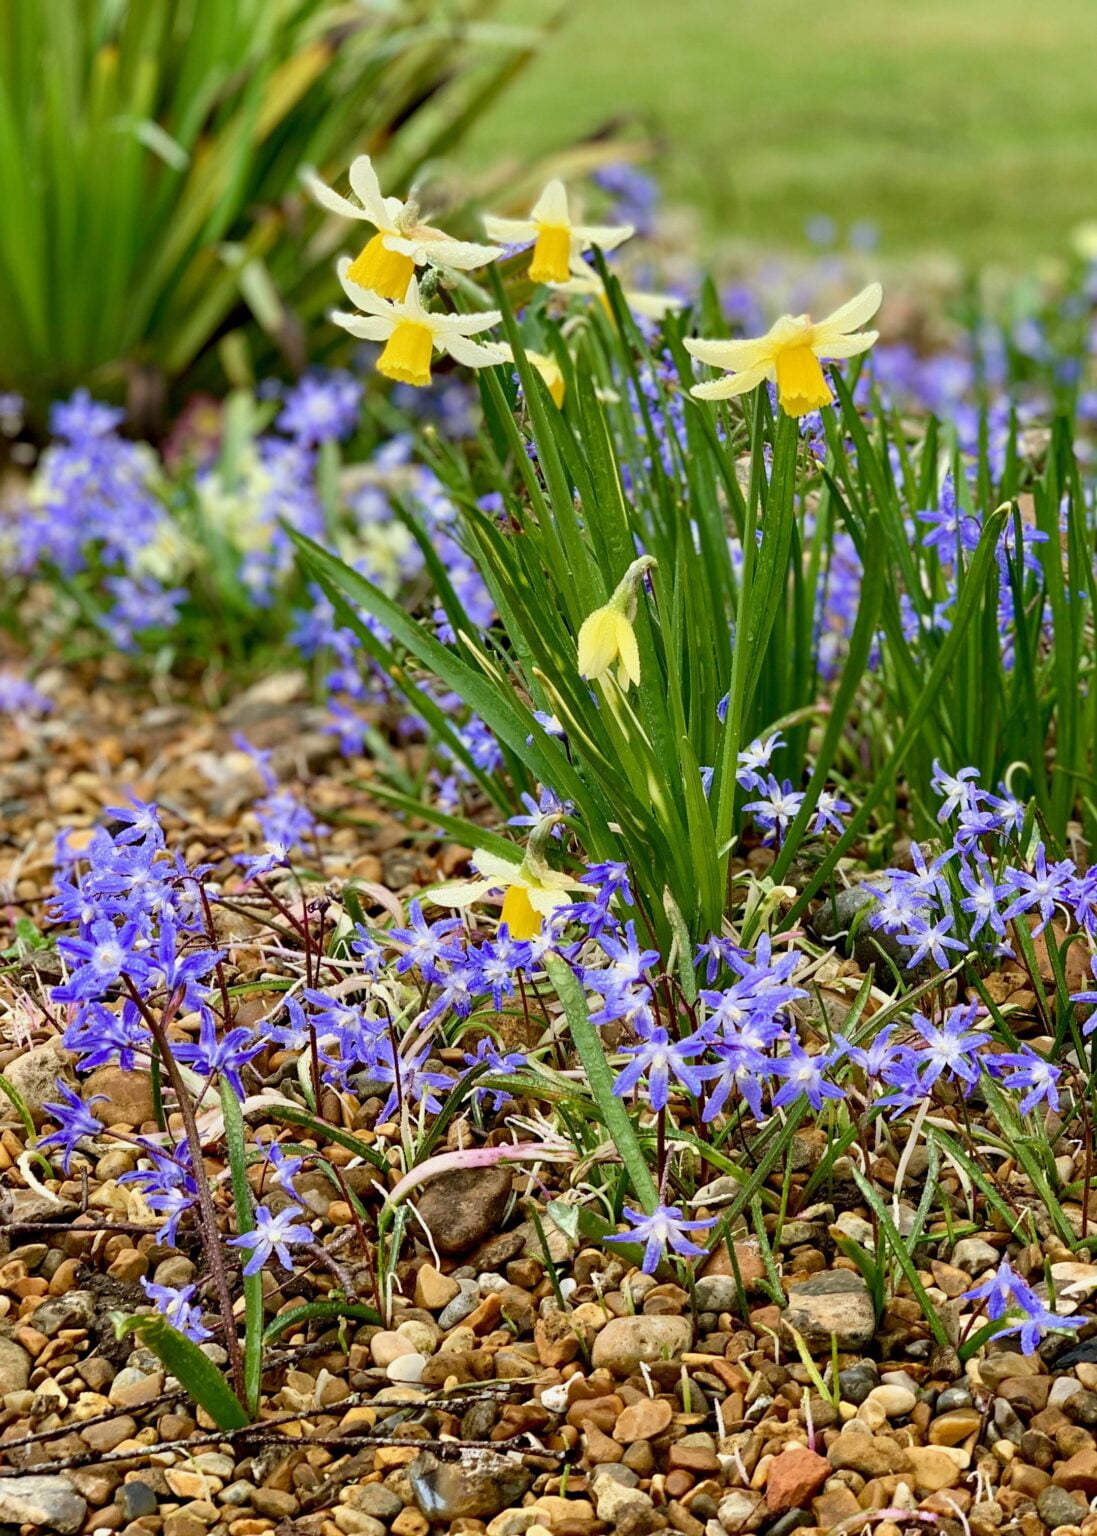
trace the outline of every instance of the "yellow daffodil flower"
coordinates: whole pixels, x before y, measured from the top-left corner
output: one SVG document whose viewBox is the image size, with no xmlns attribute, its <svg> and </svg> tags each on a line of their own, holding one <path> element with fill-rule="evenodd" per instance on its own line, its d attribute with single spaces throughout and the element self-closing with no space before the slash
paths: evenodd
<svg viewBox="0 0 1097 1536">
<path fill-rule="evenodd" d="M 511 245 L 535 240 L 529 274 L 534 283 L 563 283 L 567 281 L 574 260 L 585 250 L 596 244 L 604 250 L 612 250 L 633 234 L 633 226 L 582 225 L 572 222 L 566 189 L 561 181 L 554 179 L 548 183 L 526 221 L 487 216 L 484 221 L 489 239 Z"/>
<path fill-rule="evenodd" d="M 632 563 L 607 603 L 587 616 L 580 629 L 577 644 L 579 673 L 586 680 L 596 680 L 608 675 L 616 662 L 618 669 L 617 680 L 622 692 L 640 681 L 640 657 L 633 626 L 636 612 L 638 585 L 644 574 L 657 564 L 651 556 L 643 556 Z"/>
<path fill-rule="evenodd" d="M 728 371 L 727 377 L 693 386 L 691 394 L 700 399 L 722 399 L 748 392 L 765 379 L 777 384 L 780 405 L 789 416 L 800 417 L 832 403 L 832 397 L 820 361 L 845 359 L 865 352 L 877 339 L 878 331 L 853 332 L 874 316 L 883 298 L 880 284 L 875 282 L 823 320 L 814 322 L 806 315 L 780 317 L 763 338 L 744 340 L 687 339 L 684 346 L 700 361 Z"/>
<path fill-rule="evenodd" d="M 684 300 L 672 295 L 643 293 L 623 288 L 623 297 L 632 313 L 654 320 L 660 320 L 667 314 L 682 309 Z M 585 263 L 579 263 L 572 271 L 567 281 L 550 285 L 554 291 L 563 294 L 597 298 L 609 312 L 609 301 L 602 281 Z"/>
<path fill-rule="evenodd" d="M 500 921 L 506 923 L 512 939 L 529 940 L 539 933 L 544 919 L 572 900 L 572 893 L 585 891 L 591 888 L 547 865 L 531 837 L 529 850 L 519 864 L 482 849 L 473 850 L 470 861 L 480 878 L 464 881 L 452 881 L 435 887 L 425 894 L 436 904 L 461 909 L 500 889 L 504 893 Z M 559 817 L 549 817 L 544 820 L 551 826 Z"/>
<path fill-rule="evenodd" d="M 349 178 L 357 204 L 335 192 L 312 173 L 306 173 L 303 179 L 316 201 L 328 211 L 347 218 L 364 221 L 374 226 L 377 232 L 348 267 L 349 278 L 360 286 L 393 301 L 403 300 L 416 268 L 428 265 L 444 270 L 472 271 L 497 259 L 502 253 L 498 247 L 458 241 L 436 227 L 420 222 L 418 206 L 413 201 L 383 196 L 369 156 L 358 156 L 350 165 Z"/>
<path fill-rule="evenodd" d="M 470 341 L 469 337 L 497 325 L 501 317 L 499 311 L 486 311 L 470 315 L 429 312 L 422 305 L 416 280 L 412 278 L 403 302 L 389 301 L 355 283 L 349 275 L 352 264 L 345 259 L 339 265 L 339 277 L 349 298 L 364 314 L 331 313 L 332 320 L 353 335 L 364 339 L 386 343 L 377 364 L 380 374 L 404 384 L 425 387 L 431 384 L 431 361 L 434 350 L 451 355 L 456 361 L 472 368 L 497 365 L 501 361 L 497 344 L 489 346 Z"/>
</svg>

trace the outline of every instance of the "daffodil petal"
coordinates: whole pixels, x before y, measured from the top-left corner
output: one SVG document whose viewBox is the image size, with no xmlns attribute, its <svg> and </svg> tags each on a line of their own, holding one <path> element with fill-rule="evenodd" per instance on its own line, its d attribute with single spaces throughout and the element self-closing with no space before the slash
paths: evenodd
<svg viewBox="0 0 1097 1536">
<path fill-rule="evenodd" d="M 537 231 L 535 223 L 531 220 L 517 220 L 486 215 L 483 220 L 484 227 L 489 239 L 508 245 L 514 245 L 535 239 Z"/>
<path fill-rule="evenodd" d="M 562 181 L 554 177 L 547 185 L 531 211 L 530 219 L 539 224 L 570 226 L 567 192 Z"/>
<path fill-rule="evenodd" d="M 434 904 L 462 908 L 484 897 L 492 890 L 498 888 L 488 880 L 487 879 L 445 882 L 423 892 L 424 897 Z"/>
<path fill-rule="evenodd" d="M 487 310 L 468 315 L 451 315 L 444 317 L 444 330 L 449 333 L 467 336 L 477 334 L 498 325 L 501 319 L 501 313 L 497 310 Z"/>
<path fill-rule="evenodd" d="M 572 239 L 581 242 L 584 246 L 596 245 L 605 250 L 612 250 L 634 235 L 634 227 L 629 225 L 617 226 L 589 225 L 581 225 L 572 227 Z"/>
<path fill-rule="evenodd" d="M 305 172 L 302 179 L 311 197 L 326 210 L 339 216 L 354 220 L 369 222 L 369 218 L 362 207 L 336 192 L 320 179 L 315 173 Z"/>
<path fill-rule="evenodd" d="M 568 891 L 546 889 L 545 887 L 529 886 L 526 891 L 531 906 L 541 917 L 548 917 L 561 907 L 568 904 L 570 900 L 570 886 Z"/>
<path fill-rule="evenodd" d="M 822 342 L 816 341 L 812 349 L 821 359 L 836 360 L 857 356 L 868 350 L 878 338 L 879 332 L 872 330 L 851 335 L 835 337 L 831 340 Z"/>
<path fill-rule="evenodd" d="M 828 316 L 816 323 L 814 327 L 814 344 L 817 350 L 824 338 L 829 341 L 835 337 L 853 330 L 865 323 L 875 315 L 882 301 L 882 285 L 875 281 Z"/>
<path fill-rule="evenodd" d="M 762 366 L 767 348 L 761 339 L 719 339 L 687 338 L 684 342 L 686 350 L 700 361 L 710 365 L 737 372 Z"/>
<path fill-rule="evenodd" d="M 379 316 L 369 316 L 332 311 L 330 317 L 332 321 L 357 338 L 373 341 L 386 341 L 395 328 L 396 321 Z"/>
<path fill-rule="evenodd" d="M 617 644 L 621 669 L 632 684 L 639 685 L 641 675 L 638 645 L 633 627 L 622 615 L 617 632 Z"/>
<path fill-rule="evenodd" d="M 448 239 L 423 242 L 422 247 L 426 260 L 435 266 L 462 271 L 474 270 L 498 260 L 504 253 L 498 245 L 485 245 Z"/>
<path fill-rule="evenodd" d="M 368 219 L 380 230 L 392 230 L 394 223 L 382 194 L 376 173 L 369 155 L 360 155 L 353 160 L 349 169 L 349 178 L 352 189 L 360 201 Z"/>
<path fill-rule="evenodd" d="M 601 676 L 612 666 L 617 656 L 617 642 L 616 623 L 618 615 L 606 606 L 596 610 L 585 619 L 580 629 L 577 642 L 579 672 L 584 678 L 592 680 Z"/>
<path fill-rule="evenodd" d="M 457 334 L 441 334 L 437 338 L 438 344 L 456 361 L 467 367 L 495 366 L 506 360 L 498 356 L 493 347 L 477 343 Z"/>
<path fill-rule="evenodd" d="M 769 367 L 759 367 L 732 374 L 720 379 L 699 384 L 692 387 L 690 392 L 693 397 L 705 400 L 716 400 L 730 398 L 747 393 L 768 377 Z"/>
<path fill-rule="evenodd" d="M 521 867 L 520 849 L 515 850 L 519 857 L 512 861 L 481 847 L 473 850 L 470 862 L 483 878 L 483 882 L 490 882 L 492 889 L 511 884 L 520 878 L 519 872 Z"/>
<path fill-rule="evenodd" d="M 629 308 L 638 314 L 656 320 L 663 318 L 666 314 L 680 311 L 684 306 L 685 300 L 675 295 L 663 294 L 648 294 L 625 290 L 624 297 Z"/>
</svg>

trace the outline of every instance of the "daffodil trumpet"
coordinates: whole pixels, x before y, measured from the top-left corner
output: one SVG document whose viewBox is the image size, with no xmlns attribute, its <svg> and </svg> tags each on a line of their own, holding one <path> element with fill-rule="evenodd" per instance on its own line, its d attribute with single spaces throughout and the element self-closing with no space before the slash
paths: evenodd
<svg viewBox="0 0 1097 1536">
<path fill-rule="evenodd" d="M 501 248 L 456 240 L 440 229 L 422 221 L 416 201 L 383 196 L 369 155 L 358 156 L 349 167 L 349 178 L 357 203 L 340 195 L 309 171 L 303 177 L 314 199 L 329 212 L 373 225 L 376 231 L 346 270 L 350 281 L 380 297 L 399 302 L 405 298 L 417 267 L 429 266 L 444 271 L 472 271 L 495 260 L 502 254 Z"/>
<path fill-rule="evenodd" d="M 639 585 L 644 575 L 658 564 L 653 557 L 641 556 L 630 565 L 607 603 L 592 612 L 583 622 L 577 640 L 579 674 L 588 681 L 600 680 L 611 674 L 615 663 L 617 667 L 617 682 L 623 693 L 632 684 L 639 685 L 641 673 L 639 651 L 634 629 Z"/>
<path fill-rule="evenodd" d="M 821 363 L 849 358 L 866 352 L 879 336 L 877 331 L 857 331 L 877 312 L 883 296 L 880 284 L 875 282 L 823 320 L 813 321 L 807 314 L 781 316 L 763 337 L 743 340 L 686 339 L 686 350 L 700 361 L 726 371 L 726 377 L 693 386 L 690 393 L 698 399 L 719 400 L 746 393 L 765 380 L 776 383 L 780 408 L 789 416 L 800 417 L 832 403 L 833 398 Z"/>
<path fill-rule="evenodd" d="M 528 276 L 535 283 L 567 283 L 574 263 L 584 251 L 596 245 L 605 250 L 614 249 L 633 234 L 633 226 L 586 225 L 572 221 L 567 191 L 560 180 L 554 179 L 548 183 L 532 209 L 528 219 L 522 220 L 485 216 L 484 223 L 489 239 L 505 245 L 518 245 L 532 240 L 534 244 Z"/>
</svg>

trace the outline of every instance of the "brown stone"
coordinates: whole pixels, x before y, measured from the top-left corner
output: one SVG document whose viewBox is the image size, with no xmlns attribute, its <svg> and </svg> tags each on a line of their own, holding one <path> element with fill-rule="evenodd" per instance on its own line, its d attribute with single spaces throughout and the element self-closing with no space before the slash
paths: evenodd
<svg viewBox="0 0 1097 1536">
<path fill-rule="evenodd" d="M 1010 1466 L 1010 1487 L 1017 1492 L 1035 1500 L 1042 1491 L 1051 1484 L 1051 1478 L 1048 1472 L 1014 1459 Z"/>
<path fill-rule="evenodd" d="M 860 1506 L 852 1490 L 844 1486 L 839 1486 L 815 1497 L 812 1501 L 811 1507 L 818 1527 L 825 1531 L 831 1529 L 847 1519 L 860 1513 Z"/>
<path fill-rule="evenodd" d="M 681 1499 L 693 1489 L 695 1479 L 690 1472 L 681 1469 L 677 1469 L 668 1473 L 664 1480 L 664 1491 L 668 1499 Z"/>
<path fill-rule="evenodd" d="M 124 1071 L 117 1066 L 105 1065 L 92 1072 L 84 1082 L 82 1096 L 93 1114 L 105 1126 L 125 1124 L 136 1128 L 155 1118 L 155 1111 L 150 1073 L 138 1070 Z M 103 1094 L 106 1098 L 91 1104 L 92 1096 Z"/>
<path fill-rule="evenodd" d="M 581 1429 L 587 1421 L 593 1422 L 599 1429 L 608 1434 L 612 1432 L 624 1407 L 622 1400 L 616 1393 L 590 1399 L 582 1399 L 569 1406 L 565 1422 Z"/>
<path fill-rule="evenodd" d="M 982 1382 L 988 1389 L 996 1392 L 1001 1382 L 1013 1378 L 1040 1375 L 1041 1371 L 1038 1357 L 1026 1356 L 1012 1351 L 1003 1351 L 990 1356 L 979 1363 L 979 1372 Z"/>
<path fill-rule="evenodd" d="M 806 1448 L 791 1448 L 783 1451 L 770 1463 L 765 1490 L 767 1507 L 774 1514 L 780 1514 L 793 1509 L 804 1508 L 823 1486 L 832 1471 L 825 1458 Z"/>
<path fill-rule="evenodd" d="M 100 1453 L 111 1451 L 123 1441 L 135 1435 L 137 1430 L 136 1421 L 128 1415 L 121 1415 L 104 1423 L 90 1425 L 80 1432 L 80 1437 L 91 1450 Z"/>
<path fill-rule="evenodd" d="M 1052 1383 L 1051 1376 L 1032 1376 L 1008 1378 L 999 1383 L 997 1390 L 998 1395 L 1008 1401 L 1014 1409 L 1029 1413 L 1037 1413 L 1046 1408 Z"/>
<path fill-rule="evenodd" d="M 846 1430 L 837 1436 L 828 1450 L 828 1459 L 833 1471 L 850 1470 L 868 1479 L 879 1479 L 908 1469 L 907 1454 L 892 1440 L 885 1437 Z"/>
<path fill-rule="evenodd" d="M 649 1442 L 641 1441 L 632 1444 L 626 1447 L 621 1462 L 640 1478 L 650 1477 L 654 1471 L 654 1456 Z"/>
<path fill-rule="evenodd" d="M 417 1201 L 417 1213 L 430 1231 L 439 1252 L 447 1255 L 467 1252 L 501 1226 L 512 1189 L 512 1173 L 503 1166 L 483 1168 L 458 1169 L 442 1174 L 427 1185 Z"/>
<path fill-rule="evenodd" d="M 868 1479 L 858 1496 L 858 1503 L 861 1509 L 870 1510 L 887 1508 L 893 1504 L 895 1493 L 900 1481 L 906 1481 L 898 1474 L 889 1474 Z"/>
<path fill-rule="evenodd" d="M 429 1520 L 418 1510 L 407 1505 L 394 1519 L 390 1528 L 394 1536 L 426 1536 L 429 1529 Z"/>
<path fill-rule="evenodd" d="M 955 1299 L 971 1287 L 971 1278 L 965 1271 L 939 1261 L 933 1261 L 930 1267 L 933 1280 L 949 1299 Z"/>
<path fill-rule="evenodd" d="M 613 1432 L 615 1440 L 623 1444 L 641 1440 L 651 1440 L 664 1433 L 670 1426 L 673 1416 L 671 1405 L 666 1399 L 645 1397 L 626 1407 L 619 1417 Z"/>
<path fill-rule="evenodd" d="M 451 1277 L 440 1273 L 436 1267 L 429 1263 L 424 1263 L 417 1272 L 415 1288 L 415 1302 L 416 1306 L 429 1311 L 440 1311 L 460 1293 L 459 1283 Z"/>
<path fill-rule="evenodd" d="M 683 1536 L 705 1536 L 705 1524 L 692 1515 L 683 1504 L 672 1498 L 667 1506 L 666 1513 L 672 1529 L 678 1532 Z"/>
<path fill-rule="evenodd" d="M 982 1417 L 978 1410 L 971 1408 L 962 1408 L 948 1411 L 931 1422 L 928 1433 L 929 1444 L 937 1446 L 957 1446 L 981 1428 Z"/>
<path fill-rule="evenodd" d="M 581 1347 L 579 1337 L 567 1313 L 557 1310 L 538 1318 L 534 1327 L 534 1340 L 540 1365 L 551 1368 L 557 1368 L 570 1363 L 578 1357 Z"/>
<path fill-rule="evenodd" d="M 585 1458 L 589 1465 L 613 1464 L 621 1461 L 623 1454 L 621 1445 L 604 1433 L 593 1419 L 588 1418 L 583 1421 L 582 1427 L 586 1440 Z"/>
<path fill-rule="evenodd" d="M 954 1459 L 938 1446 L 909 1447 L 906 1453 L 912 1470 L 912 1479 L 916 1493 L 924 1495 L 955 1486 L 961 1479 L 961 1470 Z"/>
<path fill-rule="evenodd" d="M 492 1331 L 501 1319 L 502 1305 L 498 1293 L 489 1293 L 464 1320 L 464 1326 L 469 1328 L 479 1337 Z"/>
<path fill-rule="evenodd" d="M 1088 1500 L 1097 1494 L 1097 1449 L 1090 1447 L 1078 1452 L 1054 1471 L 1051 1479 L 1053 1484 L 1069 1491 L 1081 1491 Z"/>
<path fill-rule="evenodd" d="M 721 1465 L 715 1452 L 702 1447 L 674 1444 L 669 1448 L 668 1465 L 671 1470 L 684 1470 L 700 1476 L 706 1476 L 720 1473 Z"/>
</svg>

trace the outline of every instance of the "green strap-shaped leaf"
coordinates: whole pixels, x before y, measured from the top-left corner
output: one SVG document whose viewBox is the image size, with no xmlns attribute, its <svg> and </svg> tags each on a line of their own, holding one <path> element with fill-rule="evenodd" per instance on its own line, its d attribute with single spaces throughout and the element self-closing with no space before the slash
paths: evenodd
<svg viewBox="0 0 1097 1536">
<path fill-rule="evenodd" d="M 242 1235 L 254 1230 L 255 1225 L 251 1192 L 247 1177 L 247 1159 L 244 1125 L 240 1102 L 228 1083 L 222 1079 L 220 1093 L 238 1231 Z M 258 1412 L 261 1390 L 263 1331 L 263 1293 L 261 1272 L 249 1276 L 245 1274 L 242 1281 L 245 1301 L 245 1387 L 248 1409 L 253 1416 Z"/>
<path fill-rule="evenodd" d="M 570 967 L 560 957 L 549 954 L 545 958 L 546 969 L 564 1008 L 573 1040 L 604 1125 L 619 1152 L 635 1194 L 647 1214 L 659 1204 L 659 1196 L 643 1152 L 623 1102 L 613 1091 L 613 1076 L 596 1028 L 590 1021 L 584 996 Z"/>
<path fill-rule="evenodd" d="M 128 1317 L 114 1312 L 111 1316 L 117 1338 L 122 1339 L 134 1334 L 154 1353 L 171 1375 L 175 1376 L 194 1401 L 207 1412 L 219 1428 L 226 1430 L 244 1428 L 251 1420 L 222 1373 L 197 1345 L 169 1324 L 160 1313 L 151 1313 Z"/>
</svg>

